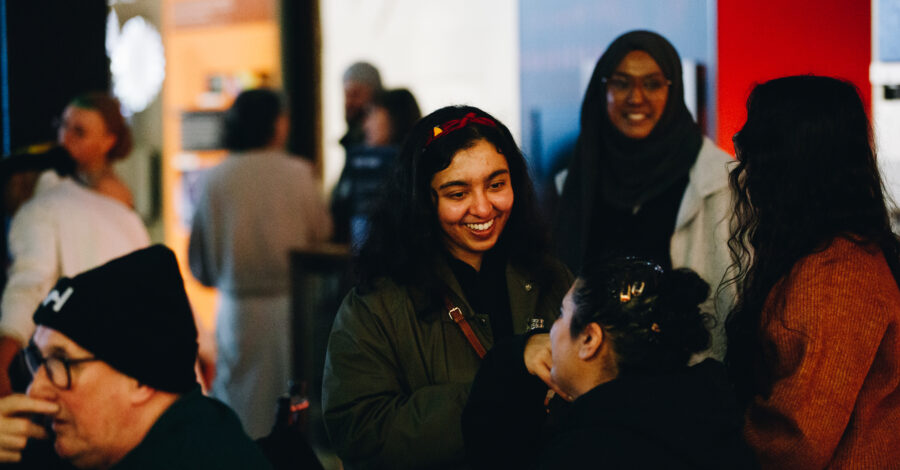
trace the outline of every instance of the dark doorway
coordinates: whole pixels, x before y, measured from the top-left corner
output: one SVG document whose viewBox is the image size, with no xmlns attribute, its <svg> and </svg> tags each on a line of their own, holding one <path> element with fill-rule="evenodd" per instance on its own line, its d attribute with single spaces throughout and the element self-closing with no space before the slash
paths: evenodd
<svg viewBox="0 0 900 470">
<path fill-rule="evenodd" d="M 15 152 L 29 145 L 55 140 L 55 131 L 52 124 L 67 102 L 78 93 L 94 90 L 108 90 L 110 86 L 109 62 L 105 50 L 107 4 L 105 0 L 0 0 L 6 20 L 2 23 L 4 71 L 2 82 L 4 93 L 2 120 L 3 128 L 3 154 Z"/>
</svg>

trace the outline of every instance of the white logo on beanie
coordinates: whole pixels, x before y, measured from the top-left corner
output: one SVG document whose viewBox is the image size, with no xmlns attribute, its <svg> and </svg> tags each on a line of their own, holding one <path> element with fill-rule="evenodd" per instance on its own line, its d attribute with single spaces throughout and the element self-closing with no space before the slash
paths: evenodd
<svg viewBox="0 0 900 470">
<path fill-rule="evenodd" d="M 59 312 L 74 291 L 73 287 L 68 287 L 61 296 L 55 288 L 51 291 L 42 303 L 42 306 L 46 306 L 48 303 L 53 302 L 54 304 L 52 308 L 55 312 Z"/>
</svg>

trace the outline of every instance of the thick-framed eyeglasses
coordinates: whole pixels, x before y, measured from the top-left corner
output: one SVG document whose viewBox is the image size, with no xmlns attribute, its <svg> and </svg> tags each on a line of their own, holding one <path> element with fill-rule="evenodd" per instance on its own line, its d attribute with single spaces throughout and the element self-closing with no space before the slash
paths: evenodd
<svg viewBox="0 0 900 470">
<path fill-rule="evenodd" d="M 601 79 L 606 86 L 607 92 L 612 93 L 615 97 L 620 98 L 630 95 L 636 88 L 640 88 L 645 96 L 653 97 L 657 97 L 667 92 L 668 87 L 673 83 L 660 74 L 641 77 L 634 77 L 622 75 L 615 75 L 611 77 L 605 77 Z"/>
<path fill-rule="evenodd" d="M 92 357 L 72 359 L 65 357 L 52 356 L 48 357 L 44 357 L 37 346 L 32 341 L 24 351 L 25 360 L 32 377 L 36 376 L 39 369 L 42 365 L 44 366 L 48 377 L 51 383 L 60 389 L 67 390 L 71 389 L 71 367 L 75 365 L 97 361 L 102 361 L 98 358 Z"/>
</svg>

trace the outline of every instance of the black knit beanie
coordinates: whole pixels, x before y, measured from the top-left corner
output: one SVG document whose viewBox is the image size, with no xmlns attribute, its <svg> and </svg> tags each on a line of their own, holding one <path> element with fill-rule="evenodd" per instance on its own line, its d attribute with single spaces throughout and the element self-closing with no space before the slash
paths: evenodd
<svg viewBox="0 0 900 470">
<path fill-rule="evenodd" d="M 197 330 L 174 253 L 162 244 L 133 252 L 71 278 L 61 278 L 34 314 L 34 323 L 56 330 L 122 373 L 158 390 L 184 394 L 197 385 L 194 367 L 198 349 Z"/>
</svg>

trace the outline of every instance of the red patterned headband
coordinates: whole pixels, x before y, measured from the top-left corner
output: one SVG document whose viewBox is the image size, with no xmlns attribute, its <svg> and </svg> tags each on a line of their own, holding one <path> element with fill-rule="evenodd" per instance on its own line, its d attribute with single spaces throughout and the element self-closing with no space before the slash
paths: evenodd
<svg viewBox="0 0 900 470">
<path fill-rule="evenodd" d="M 475 112 L 470 112 L 460 119 L 454 119 L 433 128 L 433 133 L 425 143 L 426 147 L 432 142 L 440 136 L 445 135 L 456 130 L 464 128 L 470 123 L 475 123 L 485 125 L 492 127 L 497 127 L 496 122 L 489 118 L 480 116 L 476 116 Z"/>
</svg>

